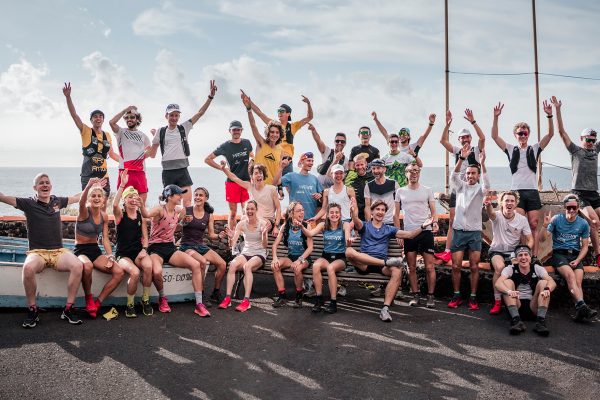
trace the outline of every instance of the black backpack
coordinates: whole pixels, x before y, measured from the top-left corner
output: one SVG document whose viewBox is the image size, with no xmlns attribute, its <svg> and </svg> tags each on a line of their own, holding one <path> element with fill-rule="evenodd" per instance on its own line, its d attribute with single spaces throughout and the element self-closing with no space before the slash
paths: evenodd
<svg viewBox="0 0 600 400">
<path fill-rule="evenodd" d="M 190 151 L 188 142 L 186 136 L 184 127 L 181 125 L 177 125 L 177 127 L 180 133 L 182 146 L 184 151 L 185 156 L 188 157 L 190 156 Z M 160 146 L 161 150 L 161 154 L 164 154 L 164 145 L 166 132 L 167 126 L 160 128 L 159 137 Z"/>
</svg>

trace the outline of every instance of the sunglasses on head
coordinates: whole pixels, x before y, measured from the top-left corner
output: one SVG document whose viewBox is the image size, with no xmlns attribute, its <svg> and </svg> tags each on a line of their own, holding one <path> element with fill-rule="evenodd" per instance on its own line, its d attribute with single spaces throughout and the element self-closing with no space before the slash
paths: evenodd
<svg viewBox="0 0 600 400">
<path fill-rule="evenodd" d="M 362 131 L 360 131 L 359 134 L 365 136 L 369 136 L 371 134 L 370 131 L 364 130 Z"/>
<path fill-rule="evenodd" d="M 526 137 L 530 134 L 526 131 L 518 131 L 516 134 L 521 137 L 525 136 Z"/>
<path fill-rule="evenodd" d="M 340 139 L 336 139 L 335 142 L 337 144 L 342 144 L 346 143 L 346 140 Z"/>
<path fill-rule="evenodd" d="M 571 205 L 573 206 L 565 206 L 565 209 L 568 211 L 574 211 L 578 209 L 578 206 L 577 206 Z"/>
<path fill-rule="evenodd" d="M 596 141 L 596 139 L 594 138 L 585 138 L 585 142 L 588 143 L 595 143 Z"/>
</svg>

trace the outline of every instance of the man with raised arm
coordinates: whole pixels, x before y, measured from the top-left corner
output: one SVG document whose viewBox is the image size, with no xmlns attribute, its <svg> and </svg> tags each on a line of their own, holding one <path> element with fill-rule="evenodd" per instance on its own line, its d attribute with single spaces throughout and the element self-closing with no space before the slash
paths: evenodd
<svg viewBox="0 0 600 400">
<path fill-rule="evenodd" d="M 382 159 L 386 166 L 385 176 L 397 182 L 400 187 L 404 186 L 408 183 L 406 171 L 407 167 L 412 164 L 422 167 L 422 162 L 414 150 L 408 147 L 406 151 L 401 151 L 399 148 L 399 137 L 396 133 L 389 134 L 389 151 Z"/>
<path fill-rule="evenodd" d="M 561 110 L 562 102 L 554 96 L 550 99 L 555 108 L 559 134 L 565 146 L 571 155 L 572 173 L 572 178 L 571 191 L 578 195 L 583 207 L 581 211 L 590 226 L 590 236 L 593 248 L 596 255 L 596 264 L 600 267 L 600 242 L 598 233 L 600 217 L 600 196 L 598 193 L 598 153 L 600 150 L 600 142 L 597 141 L 597 131 L 588 127 L 580 133 L 580 145 L 577 145 L 570 140 L 569 136 L 564 127 Z"/>
<path fill-rule="evenodd" d="M 587 254 L 590 234 L 589 226 L 582 217 L 578 216 L 580 205 L 578 195 L 570 194 L 563 198 L 564 212 L 551 217 L 550 211 L 544 217 L 543 228 L 539 233 L 539 241 L 544 242 L 550 234 L 552 238 L 552 255 L 551 264 L 562 277 L 566 280 L 569 291 L 575 303 L 575 322 L 589 321 L 597 315 L 597 311 L 592 309 L 585 303 L 583 293 L 582 284 L 584 272 L 582 262 Z"/>
<path fill-rule="evenodd" d="M 351 227 L 347 223 L 345 227 L 345 236 L 347 240 L 346 258 L 355 266 L 357 273 L 365 275 L 374 272 L 390 277 L 389 281 L 385 290 L 384 305 L 380 313 L 380 319 L 385 322 L 391 322 L 392 320 L 389 309 L 398 291 L 401 282 L 403 261 L 401 257 L 388 257 L 389 238 L 410 239 L 416 237 L 432 223 L 431 219 L 427 220 L 417 229 L 410 231 L 405 231 L 384 223 L 384 217 L 387 211 L 387 204 L 381 200 L 374 201 L 371 208 L 372 221 L 364 221 L 358 218 L 358 210 L 354 199 L 351 206 L 352 220 L 355 228 L 359 231 L 361 238 L 360 253 L 352 247 Z"/>
<path fill-rule="evenodd" d="M 206 112 L 213 100 L 217 90 L 214 80 L 211 80 L 208 98 L 198 111 L 192 117 L 181 124 L 178 124 L 181 114 L 180 109 L 178 104 L 169 104 L 166 109 L 165 116 L 169 125 L 153 131 L 154 135 L 152 142 L 152 147 L 148 154 L 151 157 L 155 157 L 158 148 L 161 147 L 162 159 L 162 178 L 163 186 L 174 184 L 180 187 L 185 191 L 182 199 L 184 208 L 192 205 L 192 188 L 193 182 L 188 170 L 189 162 L 188 158 L 190 154 L 188 140 L 189 133 L 193 126 Z"/>
<path fill-rule="evenodd" d="M 365 158 L 368 166 L 374 159 L 380 158 L 380 153 L 379 149 L 371 145 L 370 142 L 372 136 L 370 128 L 366 126 L 363 126 L 359 128 L 358 136 L 360 141 L 360 144 L 352 148 L 350 154 L 350 159 L 348 167 L 350 169 L 354 169 L 354 158 L 359 155 L 363 155 Z"/>
<path fill-rule="evenodd" d="M 120 163 L 120 157 L 112 150 L 112 144 L 110 135 L 101 129 L 105 118 L 103 111 L 95 110 L 90 113 L 90 117 L 91 127 L 83 123 L 76 111 L 71 96 L 71 85 L 68 81 L 63 88 L 63 93 L 66 99 L 69 112 L 76 126 L 80 133 L 82 146 L 83 160 L 81 171 L 81 182 L 82 190 L 85 188 L 90 178 L 96 177 L 101 179 L 106 178 L 108 183 L 104 187 L 108 199 L 110 192 L 106 160 L 107 156 Z"/>
<path fill-rule="evenodd" d="M 278 119 L 283 128 L 284 134 L 281 144 L 281 149 L 287 156 L 292 157 L 294 156 L 294 139 L 297 131 L 313 119 L 313 110 L 309 99 L 302 95 L 302 101 L 307 104 L 307 116 L 300 120 L 291 122 L 291 116 L 292 108 L 286 104 L 283 104 L 277 109 Z M 273 120 L 261 111 L 259 107 L 253 102 L 251 104 L 252 111 L 267 125 Z M 282 176 L 293 171 L 292 163 L 289 163 L 283 171 Z"/>
<path fill-rule="evenodd" d="M 512 174 L 511 189 L 517 191 L 519 195 L 519 202 L 517 206 L 517 212 L 527 217 L 534 238 L 533 253 L 534 261 L 537 255 L 538 245 L 538 225 L 539 211 L 542 207 L 536 178 L 537 168 L 537 162 L 543 149 L 548 145 L 554 133 L 552 107 L 549 102 L 543 101 L 543 109 L 548 119 L 548 133 L 537 143 L 529 146 L 528 141 L 531 132 L 528 124 L 522 121 L 514 125 L 513 132 L 517 145 L 507 144 L 498 134 L 498 119 L 503 109 L 504 105 L 500 103 L 494 108 L 494 115 L 491 136 L 494 141 L 502 151 L 506 153 L 509 161 L 510 170 Z"/>
<path fill-rule="evenodd" d="M 405 127 L 401 128 L 398 133 L 400 144 L 399 150 L 403 152 L 408 152 L 410 148 L 417 155 L 424 144 L 424 143 L 431 131 L 435 123 L 436 115 L 431 113 L 428 118 L 429 122 L 428 126 L 424 132 L 416 142 L 410 142 L 410 129 Z M 381 123 L 375 111 L 374 110 L 371 114 L 379 130 L 389 144 L 391 136 L 386 129 Z"/>
<path fill-rule="evenodd" d="M 129 185 L 134 187 L 137 191 L 141 200 L 145 203 L 147 196 L 148 188 L 145 170 L 145 159 L 150 150 L 151 141 L 145 133 L 138 129 L 142 121 L 142 116 L 135 106 L 129 106 L 113 117 L 109 122 L 117 140 L 118 150 L 120 156 L 119 165 L 119 174 L 117 188 L 121 183 L 121 174 L 124 169 L 128 169 L 128 179 Z M 118 122 L 122 117 L 128 128 L 123 128 L 118 125 Z"/>
<path fill-rule="evenodd" d="M 443 131 L 440 142 L 446 150 L 454 155 L 455 163 L 458 162 L 462 147 L 467 145 L 472 149 L 467 158 L 467 162 L 463 163 L 460 172 L 460 178 L 465 181 L 465 173 L 468 165 L 478 165 L 479 153 L 484 150 L 485 142 L 485 137 L 483 132 L 476 121 L 472 111 L 469 109 L 465 109 L 465 118 L 474 128 L 478 138 L 477 146 L 472 146 L 472 137 L 471 132 L 467 129 L 462 129 L 458 135 L 458 139 L 460 146 L 452 145 L 449 140 L 450 126 L 452 122 L 452 114 L 449 109 L 446 114 L 446 125 Z M 450 245 L 452 241 L 452 230 L 455 212 L 456 202 L 456 193 L 451 191 L 449 203 L 449 224 L 445 250 L 443 252 L 434 254 L 435 257 L 440 259 L 446 263 L 451 260 Z"/>
<path fill-rule="evenodd" d="M 334 148 L 330 148 L 324 143 L 313 124 L 308 123 L 308 127 L 316 144 L 322 159 L 322 163 L 317 166 L 317 177 L 322 186 L 326 189 L 333 185 L 333 180 L 331 176 L 331 168 L 335 165 L 342 165 L 346 171 L 348 168 L 348 159 L 343 152 L 346 145 L 346 134 L 342 132 L 336 133 L 334 141 Z"/>
<path fill-rule="evenodd" d="M 452 281 L 454 293 L 452 299 L 448 304 L 448 308 L 456 308 L 463 303 L 460 292 L 461 271 L 463 259 L 467 251 L 469 255 L 470 279 L 471 292 L 469 300 L 469 310 L 478 310 L 478 303 L 476 298 L 479 276 L 478 264 L 480 260 L 482 241 L 482 209 L 484 197 L 490 187 L 485 164 L 485 151 L 480 153 L 479 165 L 469 165 L 465 172 L 465 182 L 460 177 L 461 165 L 466 161 L 471 149 L 467 144 L 462 150 L 451 177 L 451 183 L 457 195 L 456 211 L 453 229 L 453 237 L 451 245 L 452 259 Z M 478 183 L 481 175 L 482 183 Z"/>
<path fill-rule="evenodd" d="M 501 298 L 501 293 L 495 289 L 495 284 L 506 266 L 512 265 L 512 258 L 514 250 L 519 244 L 527 244 L 530 249 L 533 244 L 533 237 L 528 223 L 527 218 L 515 212 L 516 206 L 518 203 L 518 194 L 512 191 L 508 191 L 500 194 L 500 210 L 494 211 L 489 197 L 486 197 L 484 201 L 486 212 L 492 224 L 493 239 L 488 254 L 489 259 L 494 272 L 493 278 L 495 303 L 489 313 L 495 315 L 500 313 L 502 305 Z"/>
<path fill-rule="evenodd" d="M 62 238 L 62 226 L 60 213 L 61 209 L 79 201 L 80 194 L 68 197 L 58 197 L 51 194 L 52 184 L 47 174 L 41 172 L 33 179 L 33 188 L 36 193 L 33 197 L 27 198 L 8 196 L 0 193 L 0 201 L 16 208 L 24 212 L 26 219 L 29 248 L 26 259 L 23 264 L 23 284 L 28 305 L 28 315 L 22 325 L 25 328 L 34 328 L 39 320 L 39 312 L 36 303 L 37 286 L 36 275 L 48 267 L 61 272 L 68 272 L 66 304 L 60 318 L 74 325 L 83 323 L 74 312 L 72 308 L 82 278 L 83 264 L 73 253 L 63 247 Z M 103 184 L 107 183 L 103 179 Z"/>
<path fill-rule="evenodd" d="M 249 160 L 253 150 L 251 142 L 247 139 L 241 137 L 243 129 L 242 125 L 240 121 L 234 120 L 229 125 L 230 140 L 221 144 L 220 146 L 205 158 L 205 163 L 210 166 L 218 170 L 222 170 L 221 166 L 215 162 L 215 158 L 219 156 L 225 157 L 232 173 L 238 178 L 243 181 L 249 181 L 250 179 L 248 168 Z M 244 204 L 249 198 L 248 190 L 232 180 L 228 177 L 225 183 L 225 194 L 230 210 L 228 221 L 228 226 L 231 227 L 235 226 L 236 222 L 237 205 L 239 204 L 243 214 Z"/>
</svg>

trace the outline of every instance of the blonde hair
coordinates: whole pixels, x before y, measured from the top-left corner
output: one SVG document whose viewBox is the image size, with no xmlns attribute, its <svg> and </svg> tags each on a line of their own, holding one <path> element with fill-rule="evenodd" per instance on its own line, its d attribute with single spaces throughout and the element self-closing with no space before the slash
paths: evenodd
<svg viewBox="0 0 600 400">
<path fill-rule="evenodd" d="M 528 132 L 531 132 L 530 126 L 527 123 L 523 122 L 519 122 L 515 124 L 513 130 L 513 134 L 517 132 L 519 129 L 524 128 L 528 130 Z"/>
</svg>

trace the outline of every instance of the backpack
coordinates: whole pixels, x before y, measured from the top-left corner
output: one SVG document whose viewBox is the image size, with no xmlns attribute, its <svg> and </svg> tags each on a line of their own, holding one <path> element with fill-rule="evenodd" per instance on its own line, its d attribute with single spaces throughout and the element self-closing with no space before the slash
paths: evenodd
<svg viewBox="0 0 600 400">
<path fill-rule="evenodd" d="M 177 125 L 177 127 L 180 133 L 181 138 L 181 142 L 184 152 L 185 156 L 188 157 L 190 156 L 190 151 L 184 127 L 181 125 Z M 164 154 L 164 145 L 166 132 L 167 126 L 160 128 L 159 137 L 159 141 L 161 150 L 161 154 Z"/>
</svg>

